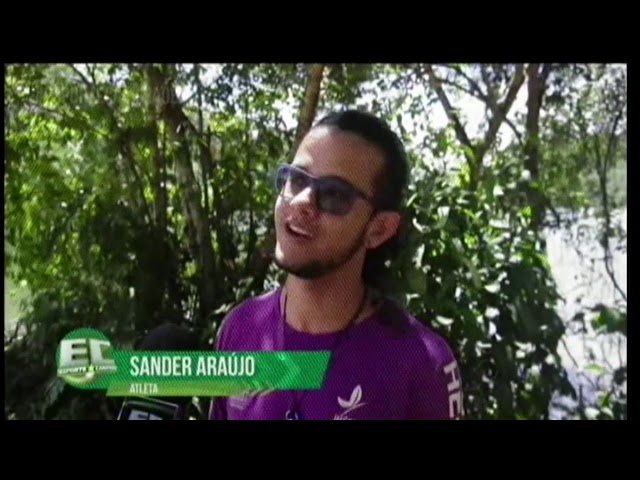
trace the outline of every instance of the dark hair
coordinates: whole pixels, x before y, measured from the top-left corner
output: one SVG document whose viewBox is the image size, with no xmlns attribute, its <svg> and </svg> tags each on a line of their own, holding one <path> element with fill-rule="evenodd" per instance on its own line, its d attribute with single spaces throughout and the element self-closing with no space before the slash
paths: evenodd
<svg viewBox="0 0 640 480">
<path fill-rule="evenodd" d="M 383 171 L 379 173 L 376 181 L 374 198 L 378 210 L 399 210 L 402 202 L 403 193 L 406 186 L 408 174 L 408 162 L 404 147 L 400 139 L 383 120 L 369 113 L 356 110 L 347 110 L 342 112 L 334 112 L 327 115 L 318 121 L 315 126 L 327 126 L 334 127 L 342 131 L 354 134 L 362 138 L 378 148 L 383 153 L 384 163 Z"/>
<path fill-rule="evenodd" d="M 402 202 L 408 178 L 409 164 L 404 147 L 399 137 L 394 133 L 386 122 L 370 113 L 357 110 L 348 110 L 339 112 L 332 112 L 320 119 L 315 125 L 333 127 L 345 132 L 355 134 L 378 148 L 383 153 L 384 165 L 376 178 L 374 198 L 375 207 L 379 211 L 390 210 L 402 213 Z M 389 297 L 392 287 L 385 263 L 396 255 L 401 247 L 403 236 L 403 221 L 401 223 L 400 231 L 376 249 L 367 252 L 362 275 L 365 284 L 377 293 L 379 300 L 383 302 L 381 308 L 384 313 L 383 317 L 391 320 L 394 325 L 401 308 Z"/>
</svg>

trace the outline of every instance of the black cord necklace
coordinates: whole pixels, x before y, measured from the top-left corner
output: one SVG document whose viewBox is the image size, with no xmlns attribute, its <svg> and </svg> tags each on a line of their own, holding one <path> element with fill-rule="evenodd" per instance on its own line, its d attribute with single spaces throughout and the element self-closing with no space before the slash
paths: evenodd
<svg viewBox="0 0 640 480">
<path fill-rule="evenodd" d="M 336 351 L 344 342 L 352 328 L 356 320 L 361 313 L 365 306 L 368 293 L 366 287 L 359 305 L 355 313 L 350 319 L 346 326 L 340 333 L 337 340 L 334 343 L 330 360 L 327 369 L 327 373 L 330 368 L 335 358 Z M 303 420 L 300 411 L 302 402 L 309 391 L 306 390 L 301 392 L 294 392 L 291 406 L 287 411 L 285 415 L 285 420 Z M 285 291 L 284 304 L 282 310 L 281 321 L 281 338 L 283 350 L 286 350 L 285 345 L 286 309 L 287 300 L 287 296 Z"/>
</svg>

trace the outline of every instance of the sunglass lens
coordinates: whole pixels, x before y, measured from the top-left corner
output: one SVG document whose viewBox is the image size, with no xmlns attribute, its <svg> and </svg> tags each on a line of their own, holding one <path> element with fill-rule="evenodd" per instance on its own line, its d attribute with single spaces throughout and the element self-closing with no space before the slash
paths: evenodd
<svg viewBox="0 0 640 480">
<path fill-rule="evenodd" d="M 320 183 L 318 187 L 318 201 L 320 209 L 334 215 L 345 215 L 350 211 L 355 199 L 354 193 L 347 187 L 338 182 L 328 180 Z"/>
<path fill-rule="evenodd" d="M 338 180 L 330 178 L 313 180 L 309 175 L 302 171 L 289 165 L 281 165 L 276 172 L 275 187 L 280 193 L 286 197 L 291 197 L 297 195 L 311 184 L 314 183 L 317 197 L 317 205 L 320 210 L 327 213 L 340 216 L 345 215 L 350 211 L 356 198 L 356 194 L 350 186 Z"/>
<path fill-rule="evenodd" d="M 285 166 L 280 166 L 277 170 L 275 177 L 274 185 L 276 190 L 281 191 L 284 186 L 287 179 L 288 173 L 288 168 Z"/>
</svg>

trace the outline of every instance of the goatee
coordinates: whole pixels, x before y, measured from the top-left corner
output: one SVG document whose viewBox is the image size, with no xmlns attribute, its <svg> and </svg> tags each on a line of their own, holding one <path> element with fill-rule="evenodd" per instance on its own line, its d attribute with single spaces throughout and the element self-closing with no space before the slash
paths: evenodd
<svg viewBox="0 0 640 480">
<path fill-rule="evenodd" d="M 364 237 L 367 229 L 363 229 L 362 233 L 346 251 L 335 258 L 323 261 L 317 260 L 313 260 L 297 266 L 293 266 L 279 260 L 276 255 L 275 264 L 281 269 L 290 274 L 305 280 L 311 280 L 320 278 L 334 271 L 350 261 L 364 243 Z"/>
</svg>

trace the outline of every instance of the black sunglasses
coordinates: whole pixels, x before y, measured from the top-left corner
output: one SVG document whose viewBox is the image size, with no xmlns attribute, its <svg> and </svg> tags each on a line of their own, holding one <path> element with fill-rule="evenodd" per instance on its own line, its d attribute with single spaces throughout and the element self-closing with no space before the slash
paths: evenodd
<svg viewBox="0 0 640 480">
<path fill-rule="evenodd" d="M 310 186 L 315 193 L 317 210 L 333 215 L 342 216 L 350 212 L 357 198 L 364 199 L 375 207 L 373 199 L 363 192 L 345 180 L 335 177 L 320 177 L 314 176 L 302 169 L 289 164 L 283 164 L 278 167 L 275 180 L 275 187 L 283 198 L 291 199 Z"/>
</svg>

